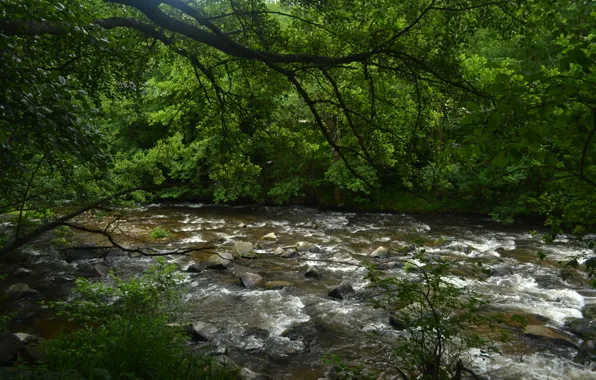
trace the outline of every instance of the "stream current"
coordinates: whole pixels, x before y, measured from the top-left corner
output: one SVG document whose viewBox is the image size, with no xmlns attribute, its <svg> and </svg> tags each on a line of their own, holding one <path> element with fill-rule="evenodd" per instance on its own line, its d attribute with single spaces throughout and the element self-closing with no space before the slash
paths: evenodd
<svg viewBox="0 0 596 380">
<path fill-rule="evenodd" d="M 381 245 L 395 252 L 415 242 L 425 242 L 427 254 L 440 256 L 452 262 L 454 268 L 451 282 L 467 286 L 485 296 L 499 313 L 526 315 L 530 324 L 545 325 L 581 344 L 565 327 L 566 318 L 581 318 L 584 306 L 596 303 L 596 294 L 583 278 L 562 279 L 559 274 L 561 266 L 557 262 L 582 251 L 564 237 L 548 246 L 530 232 L 537 226 L 514 225 L 505 227 L 483 217 L 331 212 L 299 207 L 227 206 L 210 206 L 199 204 L 156 204 L 140 209 L 127 211 L 121 227 L 132 234 L 146 235 L 158 225 L 174 233 L 163 248 L 172 248 L 216 241 L 219 250 L 228 250 L 237 241 L 258 242 L 262 236 L 272 232 L 278 236 L 277 242 L 255 249 L 261 258 L 245 265 L 238 263 L 224 271 L 208 270 L 198 273 L 187 273 L 183 271 L 191 264 L 205 259 L 209 254 L 199 253 L 184 258 L 172 257 L 166 259 L 179 265 L 190 288 L 184 296 L 184 320 L 213 322 L 220 330 L 213 343 L 215 351 L 227 353 L 237 363 L 271 375 L 277 379 L 320 379 L 330 366 L 321 360 L 332 355 L 376 369 L 389 368 L 392 362 L 388 340 L 400 333 L 390 326 L 387 313 L 373 308 L 358 294 L 366 292 L 366 268 L 344 263 L 384 262 L 392 259 L 373 259 L 367 256 Z M 588 379 L 596 377 L 589 367 L 572 362 L 578 349 L 523 335 L 523 329 L 512 329 L 514 340 L 501 346 L 502 354 L 473 353 L 475 369 L 490 379 Z M 29 249 L 27 254 L 41 284 L 51 295 L 47 298 L 68 299 L 69 279 L 81 261 L 69 263 L 57 254 L 49 254 L 38 245 Z M 151 258 L 131 258 L 120 255 L 106 259 L 86 259 L 88 263 L 102 262 L 122 276 L 139 274 L 151 264 Z M 259 273 L 267 281 L 288 281 L 292 286 L 274 290 L 241 287 L 237 276 L 243 272 Z M 295 245 L 299 241 L 314 243 L 320 250 L 316 253 L 303 253 L 299 261 L 272 255 L 275 247 Z M 340 301 L 328 297 L 327 292 L 344 280 L 349 280 L 357 293 L 355 298 Z M 34 320 L 24 324 L 29 332 L 50 336 L 51 326 Z M 494 275 L 479 280 L 476 262 L 482 262 L 485 270 L 497 268 Z M 316 280 L 303 277 L 307 267 L 316 267 L 323 277 Z M 405 276 L 403 270 L 396 267 L 384 271 L 390 276 Z M 547 254 L 547 260 L 539 261 L 535 255 L 540 249 Z M 338 265 L 327 261 L 345 262 Z"/>
</svg>

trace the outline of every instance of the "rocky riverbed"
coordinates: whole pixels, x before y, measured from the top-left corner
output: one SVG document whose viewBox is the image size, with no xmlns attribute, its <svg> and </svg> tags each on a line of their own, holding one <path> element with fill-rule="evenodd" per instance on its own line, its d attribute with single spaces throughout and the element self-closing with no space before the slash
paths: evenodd
<svg viewBox="0 0 596 380">
<path fill-rule="evenodd" d="M 529 231 L 539 227 L 520 225 L 503 227 L 486 218 L 455 216 L 368 214 L 324 212 L 306 208 L 229 207 L 194 204 L 170 204 L 125 211 L 118 225 L 117 238 L 125 245 L 147 246 L 167 250 L 190 246 L 208 246 L 205 251 L 182 257 L 171 256 L 167 260 L 178 265 L 188 287 L 180 320 L 204 324 L 209 333 L 209 349 L 228 356 L 238 364 L 280 379 L 318 379 L 330 368 L 321 359 L 334 355 L 379 370 L 390 368 L 392 362 L 390 340 L 400 334 L 385 312 L 371 308 L 365 298 L 367 285 L 365 264 L 374 263 L 390 276 L 404 276 L 402 260 L 410 258 L 416 247 L 424 247 L 426 253 L 453 262 L 451 282 L 474 289 L 489 299 L 495 311 L 526 316 L 529 324 L 525 327 L 512 323 L 506 327 L 515 339 L 501 347 L 502 355 L 471 352 L 476 370 L 491 379 L 574 379 L 595 378 L 590 362 L 596 355 L 593 339 L 596 335 L 596 293 L 581 274 L 562 280 L 558 261 L 583 251 L 564 237 L 547 246 Z M 1 282 L 9 297 L 2 305 L 2 311 L 16 312 L 10 330 L 50 338 L 67 325 L 39 305 L 40 300 L 68 299 L 73 280 L 80 275 L 109 280 L 108 269 L 126 277 L 140 273 L 152 263 L 151 258 L 131 257 L 115 249 L 52 249 L 43 238 L 20 255 L 5 259 L 0 269 L 8 277 Z M 74 246 L 105 246 L 106 242 L 96 235 L 76 234 L 70 237 Z M 159 239 L 147 238 L 157 226 L 171 232 L 171 236 Z M 548 258 L 540 262 L 535 254 L 539 251 L 546 253 Z"/>
</svg>

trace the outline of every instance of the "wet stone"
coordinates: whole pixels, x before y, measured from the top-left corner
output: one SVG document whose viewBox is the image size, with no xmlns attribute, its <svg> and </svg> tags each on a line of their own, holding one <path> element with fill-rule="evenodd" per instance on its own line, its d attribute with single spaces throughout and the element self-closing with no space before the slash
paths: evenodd
<svg viewBox="0 0 596 380">
<path fill-rule="evenodd" d="M 524 334 L 529 337 L 551 341 L 557 344 L 576 348 L 577 346 L 575 342 L 569 337 L 545 326 L 532 325 L 528 325 L 524 330 Z"/>
<path fill-rule="evenodd" d="M 16 360 L 17 360 L 19 348 L 22 346 L 22 342 L 16 335 L 9 332 L 6 332 L 0 335 L 0 366 L 8 366 L 13 365 Z"/>
<path fill-rule="evenodd" d="M 278 239 L 277 235 L 273 232 L 272 232 L 265 235 L 261 238 L 261 240 L 272 241 L 276 241 Z"/>
<path fill-rule="evenodd" d="M 306 278 L 319 279 L 321 276 L 318 270 L 314 267 L 309 267 L 305 273 L 304 276 Z"/>
<path fill-rule="evenodd" d="M 199 273 L 203 271 L 207 268 L 207 263 L 203 262 L 199 262 L 201 263 L 194 263 L 189 266 L 186 270 L 186 272 L 191 273 Z"/>
<path fill-rule="evenodd" d="M 578 363 L 583 364 L 587 364 L 591 362 L 596 362 L 596 341 L 592 340 L 585 340 L 582 344 L 573 360 Z"/>
<path fill-rule="evenodd" d="M 241 242 L 243 241 L 234 243 L 232 250 L 234 254 L 238 257 L 243 258 L 252 258 L 256 257 L 254 250 L 253 244 L 249 242 Z"/>
<path fill-rule="evenodd" d="M 32 274 L 33 272 L 32 270 L 25 268 L 20 268 L 16 270 L 14 274 L 15 277 L 26 277 Z"/>
<path fill-rule="evenodd" d="M 106 277 L 109 272 L 107 267 L 101 264 L 94 264 L 96 265 L 90 264 L 85 263 L 83 264 L 79 264 L 77 267 L 78 270 L 82 275 L 90 277 Z"/>
<path fill-rule="evenodd" d="M 280 256 L 283 258 L 293 258 L 299 256 L 298 252 L 295 249 L 291 248 L 287 250 Z"/>
<path fill-rule="evenodd" d="M 212 340 L 219 331 L 219 329 L 215 325 L 205 322 L 199 321 L 185 327 L 185 331 L 191 336 L 193 340 L 198 341 L 208 341 Z"/>
<path fill-rule="evenodd" d="M 388 249 L 382 246 L 380 246 L 372 252 L 369 256 L 375 258 L 386 258 L 390 256 L 390 253 Z"/>
<path fill-rule="evenodd" d="M 320 253 L 321 250 L 314 244 L 309 242 L 301 241 L 297 243 L 295 247 L 297 252 L 301 252 L 299 253 L 305 252 Z"/>
<path fill-rule="evenodd" d="M 29 285 L 22 283 L 18 283 L 9 287 L 6 292 L 7 297 L 11 300 L 16 300 L 29 297 L 35 296 L 41 294 L 37 290 L 30 288 Z"/>
<path fill-rule="evenodd" d="M 350 297 L 355 294 L 355 292 L 349 281 L 345 280 L 342 283 L 328 293 L 328 296 L 334 298 L 342 300 L 346 299 Z"/>
<path fill-rule="evenodd" d="M 260 275 L 252 273 L 242 273 L 240 276 L 240 280 L 243 286 L 248 288 L 257 286 L 263 279 Z"/>
<path fill-rule="evenodd" d="M 24 333 L 17 333 L 13 334 L 24 344 L 27 345 L 37 343 L 43 340 L 42 338 L 37 336 Z"/>
<path fill-rule="evenodd" d="M 231 264 L 234 259 L 232 253 L 226 252 L 217 253 L 212 255 L 207 259 L 206 264 L 206 269 L 224 270 L 228 268 Z"/>
<path fill-rule="evenodd" d="M 591 339 L 596 338 L 596 321 L 588 319 L 575 318 L 567 322 L 567 328 L 572 332 L 578 336 L 583 339 Z"/>
<path fill-rule="evenodd" d="M 269 289 L 282 289 L 286 287 L 290 287 L 294 285 L 293 284 L 289 282 L 285 281 L 270 281 L 265 283 L 265 287 Z"/>
<path fill-rule="evenodd" d="M 278 247 L 274 250 L 273 254 L 277 256 L 280 256 L 285 253 L 284 249 L 282 247 Z"/>
<path fill-rule="evenodd" d="M 237 378 L 239 380 L 272 380 L 271 376 L 260 373 L 255 372 L 245 367 L 240 370 L 240 371 Z"/>
</svg>

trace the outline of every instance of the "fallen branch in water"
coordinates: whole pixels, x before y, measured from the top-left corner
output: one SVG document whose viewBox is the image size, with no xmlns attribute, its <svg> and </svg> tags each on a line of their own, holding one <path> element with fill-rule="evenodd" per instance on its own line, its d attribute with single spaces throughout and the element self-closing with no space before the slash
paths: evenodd
<svg viewBox="0 0 596 380">
<path fill-rule="evenodd" d="M 135 248 L 128 248 L 118 243 L 112 235 L 105 229 L 98 229 L 86 227 L 72 223 L 66 222 L 62 222 L 58 225 L 66 226 L 80 231 L 102 235 L 106 237 L 114 247 L 130 254 L 136 253 L 143 256 L 156 257 L 162 256 L 185 255 L 194 252 L 205 252 L 213 247 L 212 241 L 206 242 L 200 247 L 179 248 L 172 251 L 161 252 L 154 249 L 137 247 Z"/>
</svg>

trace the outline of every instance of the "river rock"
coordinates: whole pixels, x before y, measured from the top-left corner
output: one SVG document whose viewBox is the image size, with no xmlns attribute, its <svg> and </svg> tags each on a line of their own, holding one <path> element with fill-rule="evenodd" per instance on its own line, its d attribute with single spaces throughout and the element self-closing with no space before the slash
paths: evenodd
<svg viewBox="0 0 596 380">
<path fill-rule="evenodd" d="M 40 294 L 37 290 L 31 288 L 26 284 L 22 283 L 18 283 L 9 287 L 6 291 L 7 297 L 11 300 L 15 300 L 28 297 L 34 296 Z"/>
<path fill-rule="evenodd" d="M 354 294 L 355 294 L 355 292 L 349 281 L 345 280 L 341 283 L 335 288 L 328 293 L 328 296 L 334 298 L 342 300 L 348 298 Z"/>
<path fill-rule="evenodd" d="M 101 264 L 97 264 L 93 265 L 93 264 L 84 263 L 77 266 L 77 270 L 85 276 L 92 277 L 106 277 L 109 273 L 108 268 Z"/>
<path fill-rule="evenodd" d="M 542 339 L 554 342 L 554 343 L 558 344 L 572 347 L 577 348 L 577 346 L 573 340 L 569 337 L 552 329 L 545 326 L 533 325 L 529 325 L 525 327 L 524 332 L 525 335 L 534 338 Z"/>
<path fill-rule="evenodd" d="M 208 269 L 223 270 L 227 269 L 233 260 L 233 254 L 228 252 L 222 252 L 211 255 L 207 260 L 206 263 L 206 268 Z"/>
<path fill-rule="evenodd" d="M 281 256 L 283 258 L 293 258 L 299 256 L 297 250 L 290 248 L 291 249 L 287 249 Z"/>
<path fill-rule="evenodd" d="M 242 273 L 240 276 L 240 280 L 243 286 L 248 288 L 257 286 L 263 279 L 260 275 L 252 273 Z"/>
<path fill-rule="evenodd" d="M 240 370 L 240 367 L 230 358 L 226 355 L 219 355 L 214 358 L 216 363 L 222 367 L 223 368 L 229 369 L 231 371 L 236 372 Z"/>
<path fill-rule="evenodd" d="M 591 339 L 596 338 L 596 321 L 587 319 L 578 318 L 574 318 L 569 321 L 566 324 L 569 330 L 578 336 L 583 339 Z"/>
<path fill-rule="evenodd" d="M 203 271 L 207 268 L 207 263 L 205 262 L 200 262 L 198 263 L 194 263 L 189 266 L 186 270 L 186 272 L 191 273 L 199 273 Z"/>
<path fill-rule="evenodd" d="M 12 366 L 17 359 L 19 349 L 22 345 L 22 342 L 16 335 L 9 332 L 6 332 L 0 335 L 0 366 Z"/>
<path fill-rule="evenodd" d="M 301 241 L 297 243 L 295 247 L 297 252 L 302 253 L 302 252 L 306 252 L 319 253 L 320 249 L 314 244 L 309 242 Z"/>
<path fill-rule="evenodd" d="M 397 330 L 404 330 L 408 327 L 407 326 L 404 321 L 400 319 L 393 315 L 392 314 L 389 318 L 389 324 L 394 328 Z"/>
<path fill-rule="evenodd" d="M 272 380 L 271 376 L 260 373 L 255 372 L 245 367 L 240 370 L 240 371 L 237 378 L 239 380 Z"/>
<path fill-rule="evenodd" d="M 247 225 L 244 223 L 240 223 L 238 227 L 239 228 L 243 229 L 247 228 Z"/>
<path fill-rule="evenodd" d="M 47 352 L 44 344 L 36 344 L 34 345 L 29 345 L 20 347 L 18 352 L 20 358 L 27 362 L 31 364 L 35 364 L 42 363 L 47 361 Z"/>
<path fill-rule="evenodd" d="M 488 271 L 489 275 L 491 276 L 498 277 L 502 277 L 512 275 L 514 274 L 513 270 L 507 265 L 505 264 L 501 264 L 503 265 L 499 265 L 491 267 Z"/>
<path fill-rule="evenodd" d="M 273 254 L 277 256 L 281 256 L 285 252 L 283 248 L 282 247 L 278 247 L 274 250 Z"/>
<path fill-rule="evenodd" d="M 314 267 L 308 267 L 308 268 L 304 275 L 306 277 L 304 278 L 309 278 L 318 279 L 321 277 L 320 272 Z"/>
<path fill-rule="evenodd" d="M 596 304 L 589 304 L 591 305 L 587 305 L 583 308 L 582 313 L 585 318 L 594 319 L 596 319 Z"/>
<path fill-rule="evenodd" d="M 277 235 L 273 232 L 272 232 L 265 235 L 261 238 L 261 240 L 272 241 L 276 241 L 278 239 Z"/>
<path fill-rule="evenodd" d="M 254 258 L 255 256 L 253 244 L 249 242 L 244 242 L 240 241 L 242 242 L 235 242 L 232 249 L 233 253 L 237 256 L 241 258 Z"/>
<path fill-rule="evenodd" d="M 191 336 L 193 340 L 198 341 L 211 341 L 220 330 L 213 324 L 201 321 L 199 321 L 187 326 L 183 330 Z"/>
<path fill-rule="evenodd" d="M 372 252 L 369 256 L 375 258 L 386 258 L 390 256 L 390 253 L 388 249 L 382 246 L 379 246 L 377 249 Z"/>
<path fill-rule="evenodd" d="M 15 333 L 14 335 L 25 345 L 34 344 L 39 342 L 43 340 L 42 338 L 37 336 L 24 333 Z"/>
<path fill-rule="evenodd" d="M 282 289 L 286 287 L 290 287 L 293 286 L 292 283 L 285 281 L 269 281 L 265 283 L 265 287 L 269 289 Z"/>
<path fill-rule="evenodd" d="M 32 270 L 25 268 L 20 268 L 16 270 L 14 274 L 15 277 L 26 277 L 32 274 L 33 272 Z"/>
<path fill-rule="evenodd" d="M 585 340 L 582 344 L 573 360 L 578 363 L 585 364 L 592 362 L 596 362 L 596 341 L 592 340 Z"/>
</svg>

